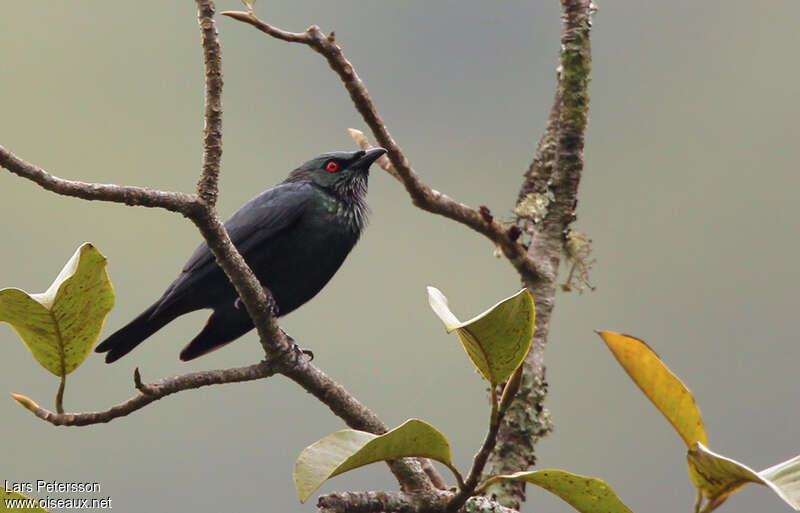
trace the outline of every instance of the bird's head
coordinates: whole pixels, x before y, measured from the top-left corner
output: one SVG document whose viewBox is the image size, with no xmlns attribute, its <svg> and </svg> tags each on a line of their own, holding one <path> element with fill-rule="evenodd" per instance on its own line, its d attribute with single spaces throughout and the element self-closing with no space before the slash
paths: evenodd
<svg viewBox="0 0 800 513">
<path fill-rule="evenodd" d="M 329 191 L 339 197 L 363 197 L 366 193 L 368 171 L 371 164 L 387 152 L 382 148 L 374 148 L 367 151 L 362 150 L 351 152 L 334 152 L 326 153 L 306 162 L 290 173 L 285 182 L 311 182 Z"/>
</svg>

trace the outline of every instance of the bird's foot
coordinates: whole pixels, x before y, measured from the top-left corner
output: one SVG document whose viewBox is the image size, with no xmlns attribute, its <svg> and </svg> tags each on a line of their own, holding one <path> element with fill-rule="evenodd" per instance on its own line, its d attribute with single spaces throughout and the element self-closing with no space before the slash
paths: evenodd
<svg viewBox="0 0 800 513">
<path fill-rule="evenodd" d="M 314 358 L 314 354 L 312 350 L 302 348 L 296 343 L 294 338 L 289 335 L 285 330 L 281 329 L 287 339 L 289 343 L 289 351 L 294 352 L 298 357 L 301 355 L 308 357 L 308 361 L 312 361 Z"/>
<path fill-rule="evenodd" d="M 294 351 L 298 356 L 302 355 L 308 358 L 309 362 L 314 359 L 314 355 L 313 351 L 309 349 L 301 348 L 295 343 L 293 343 L 290 349 Z"/>
</svg>

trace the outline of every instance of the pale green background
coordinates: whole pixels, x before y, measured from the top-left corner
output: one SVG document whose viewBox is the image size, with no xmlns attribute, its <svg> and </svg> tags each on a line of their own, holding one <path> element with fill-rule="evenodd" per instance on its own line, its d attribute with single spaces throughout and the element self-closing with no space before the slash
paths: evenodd
<svg viewBox="0 0 800 513">
<path fill-rule="evenodd" d="M 614 329 L 645 338 L 694 391 L 710 432 L 711 448 L 760 469 L 800 453 L 796 330 L 798 274 L 797 179 L 798 1 L 604 1 L 595 20 L 591 115 L 577 225 L 594 239 L 596 293 L 558 295 L 547 354 L 550 408 L 557 431 L 538 447 L 539 464 L 605 478 L 634 512 L 688 512 L 694 499 L 680 439 L 625 376 L 592 329 Z M 557 2 L 260 2 L 257 12 L 280 27 L 300 31 L 313 22 L 332 30 L 368 86 L 391 131 L 425 182 L 472 206 L 487 204 L 497 216 L 507 218 L 548 113 L 553 93 L 559 31 Z M 199 172 L 202 119 L 202 63 L 193 2 L 38 2 L 5 0 L 0 9 L 0 145 L 62 177 L 191 191 Z M 399 183 L 377 169 L 371 179 L 372 222 L 358 247 L 322 294 L 280 323 L 305 347 L 314 348 L 318 365 L 394 426 L 411 416 L 426 419 L 450 437 L 457 465 L 466 470 L 485 431 L 485 389 L 453 335 L 448 337 L 426 303 L 425 285 L 435 285 L 448 296 L 457 315 L 468 318 L 519 288 L 517 275 L 484 238 L 452 222 L 414 209 Z M 290 381 L 276 379 L 182 393 L 107 425 L 57 429 L 0 397 L 0 480 L 98 481 L 117 511 L 313 511 L 316 498 L 299 506 L 290 479 L 295 457 L 304 446 L 343 426 L 339 419 Z M 292 167 L 320 152 L 354 147 L 345 128 L 365 128 L 340 83 L 317 53 L 272 39 L 231 19 L 219 19 L 225 72 L 224 156 L 219 209 L 226 217 L 251 196 L 283 179 Z M 81 241 L 92 241 L 107 257 L 118 300 L 103 333 L 119 327 L 158 297 L 199 241 L 187 221 L 167 212 L 58 197 L 3 171 L 0 175 L 0 285 L 43 292 Z M 206 314 L 198 313 L 176 321 L 113 367 L 94 354 L 69 380 L 65 405 L 79 411 L 103 409 L 132 395 L 132 370 L 139 365 L 145 380 L 195 370 L 250 364 L 263 356 L 254 335 L 188 365 L 178 361 L 178 351 L 200 329 Z M 51 408 L 58 381 L 37 365 L 10 327 L 1 327 L 0 392 L 22 392 Z M 790 510 L 765 488 L 750 486 L 723 507 L 728 512 L 781 512 Z M 378 465 L 327 483 L 320 491 L 395 487 L 386 467 Z M 531 488 L 525 511 L 570 512 L 560 501 Z M 240 9 L 238 1 L 225 0 L 220 9 Z"/>
</svg>

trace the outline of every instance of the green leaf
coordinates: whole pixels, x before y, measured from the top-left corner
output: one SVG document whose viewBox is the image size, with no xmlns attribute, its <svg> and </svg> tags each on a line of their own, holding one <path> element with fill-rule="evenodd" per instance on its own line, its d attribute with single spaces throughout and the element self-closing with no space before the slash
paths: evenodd
<svg viewBox="0 0 800 513">
<path fill-rule="evenodd" d="M 598 331 L 598 335 L 602 338 L 625 371 L 672 425 L 689 449 L 696 441 L 708 446 L 707 436 L 701 414 L 693 396 L 687 387 L 670 370 L 644 341 L 631 336 L 609 331 Z"/>
<path fill-rule="evenodd" d="M 759 472 L 756 472 L 740 462 L 713 452 L 700 443 L 696 443 L 688 452 L 689 473 L 697 487 L 708 501 L 703 511 L 709 512 L 721 505 L 726 499 L 750 482 L 760 484 L 768 487 L 795 510 L 800 510 L 800 455 Z"/>
<path fill-rule="evenodd" d="M 25 496 L 19 493 L 5 490 L 1 485 L 0 487 L 0 512 L 11 511 L 40 512 L 48 513 L 47 510 L 38 505 L 38 501 Z"/>
<path fill-rule="evenodd" d="M 456 331 L 468 356 L 484 378 L 494 386 L 506 381 L 526 357 L 531 347 L 535 321 L 535 310 L 533 298 L 527 289 L 523 289 L 498 303 L 488 310 L 468 321 L 460 322 L 449 308 L 447 299 L 437 288 L 427 287 L 429 304 L 433 311 L 444 323 L 447 333 Z"/>
<path fill-rule="evenodd" d="M 416 419 L 410 419 L 400 426 L 380 436 L 361 431 L 346 429 L 333 433 L 305 448 L 298 457 L 293 475 L 300 502 L 305 502 L 316 489 L 325 481 L 341 473 L 375 462 L 406 457 L 424 457 L 439 461 L 452 468 L 450 446 L 444 435 L 431 425 Z"/>
<path fill-rule="evenodd" d="M 524 481 L 543 488 L 558 496 L 582 513 L 632 513 L 617 496 L 613 490 L 607 483 L 600 479 L 579 475 L 556 469 L 546 469 L 532 472 L 519 472 L 507 475 L 501 475 L 490 477 L 481 487 L 481 490 L 496 482 L 503 481 Z"/>
<path fill-rule="evenodd" d="M 75 253 L 46 292 L 39 294 L 29 294 L 19 289 L 11 288 L 0 290 L 0 322 L 7 322 L 19 335 L 38 362 L 56 376 L 63 377 L 70 373 L 84 361 L 99 336 L 107 315 L 114 303 L 114 293 L 106 269 L 106 259 L 92 244 L 84 243 Z"/>
</svg>

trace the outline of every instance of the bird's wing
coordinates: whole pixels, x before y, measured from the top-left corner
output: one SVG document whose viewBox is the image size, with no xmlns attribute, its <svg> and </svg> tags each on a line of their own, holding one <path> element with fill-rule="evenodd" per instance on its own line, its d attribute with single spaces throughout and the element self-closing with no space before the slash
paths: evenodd
<svg viewBox="0 0 800 513">
<path fill-rule="evenodd" d="M 314 193 L 312 185 L 305 183 L 284 183 L 263 192 L 249 201 L 238 210 L 226 221 L 225 226 L 235 246 L 247 258 L 248 251 L 284 230 L 290 228 L 303 214 Z M 167 290 L 161 299 L 156 313 L 164 311 L 200 283 L 217 268 L 215 259 L 205 241 L 198 246 L 185 265 L 180 275 Z"/>
<path fill-rule="evenodd" d="M 287 228 L 300 218 L 313 194 L 313 186 L 305 183 L 285 183 L 267 190 L 252 199 L 240 208 L 225 222 L 225 226 L 233 243 L 241 253 L 246 254 L 247 250 L 260 242 L 268 239 Z M 182 269 L 183 273 L 195 271 L 215 261 L 206 243 L 204 241 L 194 252 Z"/>
</svg>

